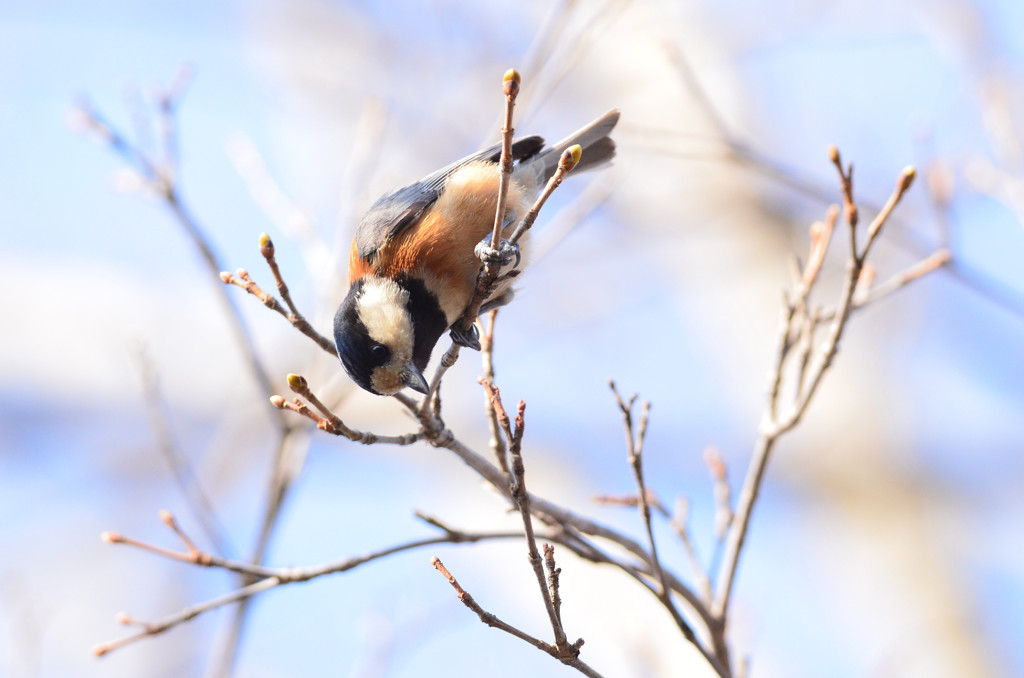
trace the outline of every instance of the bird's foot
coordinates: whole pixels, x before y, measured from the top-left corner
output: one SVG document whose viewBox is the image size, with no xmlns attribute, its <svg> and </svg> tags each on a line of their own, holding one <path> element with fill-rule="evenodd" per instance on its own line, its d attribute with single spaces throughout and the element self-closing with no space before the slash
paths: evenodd
<svg viewBox="0 0 1024 678">
<path fill-rule="evenodd" d="M 483 263 L 493 266 L 507 266 L 511 263 L 515 268 L 521 263 L 521 255 L 519 246 L 510 242 L 504 238 L 500 240 L 498 248 L 492 248 L 490 245 L 490 235 L 477 244 L 474 251 L 476 255 Z"/>
<path fill-rule="evenodd" d="M 464 331 L 456 325 L 450 328 L 450 336 L 455 344 L 478 351 L 482 350 L 477 328 L 474 323 L 468 331 Z"/>
</svg>

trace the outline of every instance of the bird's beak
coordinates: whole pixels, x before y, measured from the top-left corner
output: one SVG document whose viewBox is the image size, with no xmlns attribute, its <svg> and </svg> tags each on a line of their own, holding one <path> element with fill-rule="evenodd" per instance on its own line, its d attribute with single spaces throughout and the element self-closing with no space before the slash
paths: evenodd
<svg viewBox="0 0 1024 678">
<path fill-rule="evenodd" d="M 404 385 L 424 395 L 428 395 L 430 390 L 428 383 L 419 369 L 410 362 L 405 368 L 404 377 Z"/>
</svg>

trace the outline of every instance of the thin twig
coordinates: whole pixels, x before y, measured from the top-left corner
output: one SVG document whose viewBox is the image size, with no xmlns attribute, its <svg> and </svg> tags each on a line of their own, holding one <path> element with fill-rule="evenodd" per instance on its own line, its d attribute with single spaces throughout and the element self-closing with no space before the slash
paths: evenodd
<svg viewBox="0 0 1024 678">
<path fill-rule="evenodd" d="M 518 225 L 509 240 L 512 244 L 516 244 L 532 226 L 550 195 L 560 186 L 565 177 L 579 162 L 582 156 L 581 146 L 577 144 L 566 149 L 560 157 L 558 166 L 555 172 L 550 178 L 530 209 Z"/>
<path fill-rule="evenodd" d="M 922 260 L 890 278 L 884 282 L 872 287 L 861 297 L 855 297 L 851 310 L 856 310 L 880 300 L 903 288 L 907 285 L 940 268 L 948 265 L 951 261 L 951 255 L 948 249 L 940 249 Z M 836 316 L 836 310 L 818 315 L 817 323 L 831 322 Z"/>
<path fill-rule="evenodd" d="M 143 383 L 144 397 L 150 416 L 150 421 L 161 453 L 167 462 L 174 479 L 192 512 L 202 527 L 217 553 L 228 556 L 232 551 L 213 503 L 202 486 L 192 465 L 178 447 L 173 436 L 166 404 L 162 398 L 156 369 L 146 352 L 140 349 L 137 355 L 138 363 Z"/>
<path fill-rule="evenodd" d="M 646 565 L 650 557 L 642 546 L 627 535 L 567 509 L 536 495 L 530 494 L 529 498 L 533 513 L 555 524 L 577 530 L 582 533 L 610 541 L 638 558 Z M 477 474 L 504 496 L 510 499 L 508 480 L 506 475 L 496 466 L 460 441 L 449 429 L 424 430 L 424 438 L 432 445 L 446 449 L 454 453 Z M 684 598 L 706 624 L 712 623 L 712 617 L 698 595 L 680 581 L 666 572 L 671 589 Z"/>
<path fill-rule="evenodd" d="M 336 355 L 336 348 L 333 342 L 317 332 L 307 320 L 295 310 L 289 297 L 288 301 L 293 310 L 287 311 L 274 296 L 261 289 L 251 278 L 248 272 L 244 269 L 238 269 L 234 275 L 223 270 L 220 274 L 221 281 L 226 284 L 238 286 L 257 298 L 268 308 L 278 313 L 287 320 L 297 329 L 316 343 L 321 349 L 332 355 Z M 276 265 L 276 260 L 272 268 L 279 288 L 284 284 Z M 261 244 L 263 238 L 266 234 L 261 235 Z M 269 251 L 273 252 L 272 243 Z M 272 255 L 268 263 L 273 259 Z"/>
<path fill-rule="evenodd" d="M 697 588 L 706 603 L 710 605 L 713 594 L 709 576 L 702 564 L 688 530 L 689 501 L 681 496 L 677 498 L 675 510 L 670 520 L 670 525 L 676 533 L 683 546 L 692 570 L 697 582 Z"/>
<path fill-rule="evenodd" d="M 268 234 L 264 233 L 259 237 L 260 250 L 270 268 L 280 295 L 287 305 L 290 311 L 285 317 L 300 331 L 316 341 L 318 345 L 330 354 L 336 355 L 336 349 L 333 342 L 316 331 L 299 311 L 292 299 L 289 289 L 283 278 L 276 260 L 275 248 Z"/>
<path fill-rule="evenodd" d="M 177 551 L 139 541 L 113 532 L 104 532 L 101 536 L 105 542 L 130 546 L 164 557 L 201 567 L 222 569 L 256 580 L 235 591 L 189 607 L 157 621 L 148 623 L 137 622 L 124 613 L 118 616 L 123 622 L 143 626 L 143 632 L 96 646 L 93 653 L 100 655 L 149 636 L 157 635 L 209 611 L 237 602 L 243 602 L 264 591 L 280 586 L 308 581 L 325 576 L 345 572 L 374 561 L 402 552 L 439 544 L 469 544 L 484 541 L 523 538 L 522 531 L 466 532 L 453 529 L 432 519 L 425 520 L 430 524 L 443 530 L 444 534 L 434 537 L 420 539 L 364 554 L 310 567 L 270 568 L 249 562 L 232 560 L 199 550 L 177 524 L 170 512 L 161 511 L 161 520 L 175 532 L 185 545 L 185 551 Z M 574 548 L 564 535 L 554 533 L 543 536 L 548 540 Z"/>
<path fill-rule="evenodd" d="M 489 444 L 496 460 L 504 472 L 508 474 L 509 470 L 506 455 L 506 447 L 491 398 L 488 394 L 485 398 L 485 415 L 489 424 L 490 435 Z M 494 329 L 496 319 L 499 309 L 495 309 L 490 312 L 488 321 L 481 336 L 481 355 L 483 370 L 483 375 L 482 379 L 488 383 L 493 384 L 495 379 L 493 352 L 494 348 Z"/>
<path fill-rule="evenodd" d="M 508 190 L 510 185 L 514 162 L 511 150 L 514 131 L 512 124 L 515 101 L 520 89 L 521 76 L 515 69 L 511 69 L 503 76 L 503 91 L 505 98 L 505 112 L 501 132 L 502 144 L 499 162 L 499 182 L 494 224 L 491 236 L 490 250 L 494 251 L 499 248 L 505 218 Z M 473 294 L 458 324 L 463 333 L 470 331 L 479 313 L 481 307 L 493 290 L 501 270 L 501 265 L 482 255 L 482 261 Z M 458 357 L 458 346 L 454 345 L 449 351 L 452 355 L 452 364 Z M 440 374 L 434 377 L 439 383 Z"/>
<path fill-rule="evenodd" d="M 554 548 L 551 544 L 545 543 L 543 547 L 545 567 L 548 574 L 548 586 L 555 615 L 560 625 L 562 624 L 561 615 L 560 580 L 561 569 L 556 566 L 554 555 Z"/>
<path fill-rule="evenodd" d="M 536 577 L 541 591 L 541 596 L 551 624 L 555 639 L 555 646 L 562 649 L 568 646 L 566 634 L 562 626 L 559 612 L 555 608 L 551 593 L 545 579 L 542 560 L 535 538 L 529 497 L 525 481 L 525 468 L 521 452 L 521 447 L 525 422 L 525 402 L 519 402 L 514 428 L 504 407 L 498 389 L 485 380 L 480 380 L 489 396 L 496 415 L 496 419 L 506 436 L 511 463 L 511 476 L 509 480 L 509 493 L 513 503 L 519 511 L 523 522 L 528 551 L 528 559 Z"/>
<path fill-rule="evenodd" d="M 299 396 L 290 402 L 278 394 L 270 398 L 271 403 L 279 409 L 289 409 L 314 421 L 318 428 L 332 434 L 343 436 L 354 442 L 370 445 L 378 443 L 400 445 L 410 445 L 420 440 L 422 436 L 417 433 L 398 436 L 385 436 L 372 433 L 358 431 L 349 427 L 335 414 L 311 391 L 305 378 L 296 374 L 288 374 L 287 381 L 290 388 Z M 312 411 L 298 397 L 306 398 L 321 414 Z"/>
<path fill-rule="evenodd" d="M 727 536 L 725 550 L 718 577 L 716 594 L 712 610 L 713 616 L 724 626 L 739 558 L 748 531 L 751 514 L 759 494 L 768 460 L 778 438 L 798 424 L 837 354 L 840 341 L 852 308 L 857 283 L 869 252 L 892 210 L 909 187 L 915 175 L 912 168 L 904 169 L 884 209 L 869 227 L 867 239 L 861 251 L 857 249 L 856 229 L 858 220 L 856 207 L 852 202 L 852 165 L 844 170 L 838 150 L 831 146 L 829 151 L 831 160 L 838 170 L 845 207 L 844 212 L 850 234 L 851 248 L 838 309 L 833 319 L 825 344 L 812 365 L 806 388 L 798 389 L 796 398 L 788 410 L 775 416 L 769 403 L 769 415 L 763 423 L 738 500 L 734 519 Z M 782 370 L 782 359 L 776 361 L 776 371 Z M 782 377 L 777 374 L 773 374 L 773 383 Z"/>
<path fill-rule="evenodd" d="M 163 95 L 160 113 L 164 144 L 164 163 L 149 156 L 103 119 L 86 103 L 80 103 L 79 113 L 89 130 L 121 157 L 148 182 L 148 186 L 158 195 L 181 229 L 185 232 L 212 276 L 217 278 L 223 269 L 204 230 L 187 207 L 178 189 L 176 107 L 188 79 L 189 72 L 183 68 L 181 75 Z M 292 439 L 292 430 L 281 413 L 271 410 L 269 419 L 276 430 L 276 446 L 267 503 L 262 516 L 258 542 L 252 553 L 253 562 L 261 563 L 295 472 L 284 468 L 286 454 Z M 272 391 L 269 378 L 238 308 L 224 286 L 217 285 L 218 297 L 222 303 L 231 329 L 260 392 L 264 395 Z M 230 675 L 247 609 L 245 597 L 236 611 L 228 638 L 228 645 L 221 654 L 219 675 Z"/>
<path fill-rule="evenodd" d="M 727 463 L 718 449 L 714 447 L 708 447 L 704 452 L 704 459 L 713 483 L 713 494 L 715 502 L 715 511 L 714 526 L 716 538 L 720 540 L 724 538 L 733 520 L 733 514 L 731 504 L 731 491 L 728 479 Z"/>
<path fill-rule="evenodd" d="M 692 643 L 699 644 L 691 627 L 683 618 L 672 599 L 671 592 L 665 573 L 658 556 L 656 542 L 653 531 L 650 506 L 648 502 L 642 467 L 642 454 L 649 418 L 650 402 L 644 403 L 640 420 L 635 430 L 632 417 L 632 408 L 637 396 L 632 396 L 627 404 L 618 391 L 614 382 L 610 380 L 609 384 L 622 414 L 627 442 L 628 457 L 638 488 L 638 504 L 648 539 L 650 550 L 649 562 L 656 578 L 660 584 L 659 596 L 663 604 L 669 612 L 686 639 Z"/>
<path fill-rule="evenodd" d="M 429 395 L 424 398 L 420 407 L 420 414 L 427 415 L 433 409 L 434 419 L 440 419 L 440 387 L 442 379 L 449 369 L 457 362 L 460 352 L 460 345 L 453 341 L 447 350 L 443 353 L 430 383 Z"/>
<path fill-rule="evenodd" d="M 513 114 L 516 99 L 520 90 L 521 76 L 515 69 L 509 69 L 503 77 L 503 90 L 505 97 L 505 107 L 501 135 L 502 143 L 499 163 L 500 171 L 496 212 L 491 237 L 491 249 L 498 249 L 500 242 L 504 223 L 508 192 L 513 168 L 513 159 L 511 149 L 514 135 Z"/>
<path fill-rule="evenodd" d="M 209 272 L 218 279 L 223 269 L 204 230 L 186 207 L 175 183 L 176 179 L 165 172 L 161 164 L 149 156 L 104 119 L 87 102 L 81 101 L 78 106 L 78 112 L 87 129 L 121 157 L 146 180 L 172 214 L 180 228 L 185 232 Z M 224 305 L 227 319 L 261 393 L 265 394 L 271 391 L 270 381 L 257 354 L 247 327 L 232 297 L 226 293 L 222 286 L 218 285 L 218 297 Z M 274 422 L 282 431 L 286 428 L 280 415 L 274 414 Z"/>
<path fill-rule="evenodd" d="M 599 673 L 579 659 L 579 651 L 583 643 L 582 638 L 571 645 L 560 646 L 552 645 L 540 640 L 502 620 L 495 615 L 483 609 L 475 600 L 458 582 L 436 555 L 431 561 L 432 565 L 446 578 L 455 590 L 460 601 L 476 614 L 482 622 L 491 627 L 496 628 L 512 635 L 547 653 L 561 662 L 578 670 L 585 675 L 597 678 L 601 678 Z"/>
<path fill-rule="evenodd" d="M 97 656 L 101 656 L 126 645 L 144 638 L 162 633 L 180 624 L 191 620 L 204 613 L 217 608 L 247 599 L 257 594 L 280 585 L 281 582 L 273 578 L 267 578 L 255 582 L 230 593 L 217 597 L 199 604 L 189 606 L 176 613 L 155 621 L 143 624 L 143 630 L 138 633 L 95 646 L 92 652 Z M 130 618 L 122 617 L 122 619 L 130 620 Z"/>
<path fill-rule="evenodd" d="M 791 346 L 791 335 L 796 306 L 790 302 L 788 294 L 783 291 L 783 301 L 780 318 L 776 351 L 776 362 L 770 377 L 768 417 L 772 420 L 777 418 L 778 401 L 781 388 L 785 362 L 789 354 Z"/>
</svg>

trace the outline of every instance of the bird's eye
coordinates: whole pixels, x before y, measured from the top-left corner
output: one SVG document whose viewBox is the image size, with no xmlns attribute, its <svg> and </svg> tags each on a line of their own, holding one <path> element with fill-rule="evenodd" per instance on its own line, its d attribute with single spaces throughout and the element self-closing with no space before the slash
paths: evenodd
<svg viewBox="0 0 1024 678">
<path fill-rule="evenodd" d="M 375 344 L 371 347 L 371 351 L 375 359 L 383 363 L 389 357 L 390 353 L 389 349 L 385 345 L 379 344 Z"/>
</svg>

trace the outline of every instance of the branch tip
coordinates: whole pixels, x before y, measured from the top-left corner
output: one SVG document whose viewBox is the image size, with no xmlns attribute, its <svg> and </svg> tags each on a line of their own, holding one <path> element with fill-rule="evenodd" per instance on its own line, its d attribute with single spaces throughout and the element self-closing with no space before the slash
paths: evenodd
<svg viewBox="0 0 1024 678">
<path fill-rule="evenodd" d="M 571 171 L 580 161 L 582 154 L 582 148 L 578 143 L 564 150 L 559 162 L 559 169 L 565 172 Z"/>
<path fill-rule="evenodd" d="M 308 384 L 305 378 L 300 375 L 289 373 L 286 378 L 288 385 L 295 393 L 302 394 L 308 391 Z"/>
<path fill-rule="evenodd" d="M 507 97 L 514 98 L 518 95 L 521 82 L 521 76 L 517 70 L 513 69 L 509 69 L 503 76 L 503 92 Z"/>
<path fill-rule="evenodd" d="M 101 540 L 107 543 L 121 543 L 125 540 L 122 535 L 116 532 L 108 531 L 103 531 L 100 536 Z"/>
<path fill-rule="evenodd" d="M 898 188 L 899 193 L 901 194 L 908 190 L 916 177 L 917 172 L 915 167 L 911 165 L 907 165 L 903 170 L 899 179 Z"/>
<path fill-rule="evenodd" d="M 273 243 L 268 234 L 264 232 L 259 235 L 259 245 L 261 253 L 265 258 L 269 259 L 273 257 L 275 253 L 275 249 Z"/>
<path fill-rule="evenodd" d="M 176 530 L 177 526 L 175 518 L 170 510 L 164 509 L 159 509 L 158 516 L 161 522 L 165 524 L 168 527 Z"/>
</svg>

